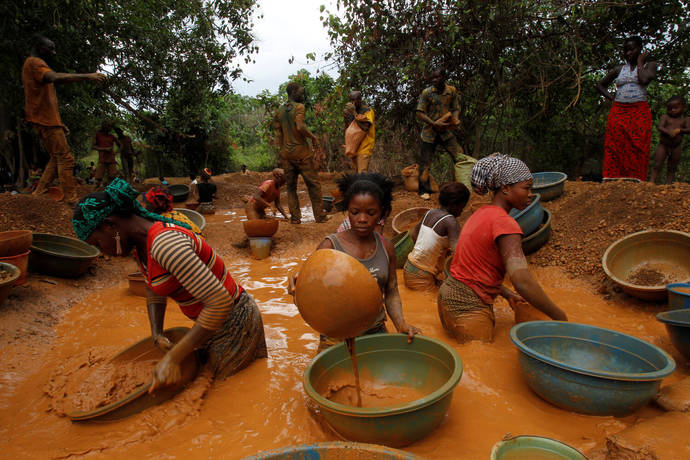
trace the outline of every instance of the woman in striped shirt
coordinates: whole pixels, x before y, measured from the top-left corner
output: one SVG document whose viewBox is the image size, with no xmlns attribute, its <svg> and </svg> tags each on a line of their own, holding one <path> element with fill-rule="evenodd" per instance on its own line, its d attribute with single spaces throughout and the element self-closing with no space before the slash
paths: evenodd
<svg viewBox="0 0 690 460">
<path fill-rule="evenodd" d="M 181 223 L 145 210 L 136 200 L 137 192 L 123 180 L 116 179 L 102 192 L 87 195 L 75 207 L 73 226 L 79 238 L 99 247 L 107 255 L 125 256 L 133 251 L 147 282 L 147 308 L 153 338 L 157 346 L 167 353 L 155 367 L 151 391 L 163 386 L 176 384 L 181 378 L 180 362 L 197 348 L 202 349 L 216 377 L 222 379 L 248 366 L 253 360 L 267 356 L 262 320 L 258 307 L 250 295 L 232 279 L 221 259 L 205 241 Z M 175 345 L 162 334 L 167 296 L 176 301 L 184 314 L 195 322 L 191 330 Z"/>
</svg>

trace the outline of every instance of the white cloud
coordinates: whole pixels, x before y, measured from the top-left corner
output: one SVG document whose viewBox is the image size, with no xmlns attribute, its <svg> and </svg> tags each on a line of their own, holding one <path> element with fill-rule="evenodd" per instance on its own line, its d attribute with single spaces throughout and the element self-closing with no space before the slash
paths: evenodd
<svg viewBox="0 0 690 460">
<path fill-rule="evenodd" d="M 334 8 L 333 0 L 261 0 L 256 16 L 263 13 L 263 18 L 255 18 L 254 34 L 260 51 L 251 57 L 257 62 L 248 64 L 242 62 L 241 67 L 244 72 L 244 77 L 253 81 L 249 82 L 238 80 L 232 83 L 234 90 L 241 94 L 253 96 L 266 89 L 273 93 L 277 91 L 280 84 L 286 81 L 289 76 L 304 67 L 313 73 L 324 66 L 323 54 L 331 49 L 327 33 L 320 19 L 320 5 L 325 4 L 327 8 Z M 307 64 L 306 53 L 316 53 L 317 63 Z M 290 57 L 294 57 L 294 63 L 289 63 Z"/>
</svg>

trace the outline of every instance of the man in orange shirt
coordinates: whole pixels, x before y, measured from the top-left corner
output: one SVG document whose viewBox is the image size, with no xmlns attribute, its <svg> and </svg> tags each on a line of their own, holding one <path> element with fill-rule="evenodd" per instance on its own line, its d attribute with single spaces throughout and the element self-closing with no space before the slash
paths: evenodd
<svg viewBox="0 0 690 460">
<path fill-rule="evenodd" d="M 78 199 L 73 173 L 74 159 L 66 139 L 67 127 L 63 125 L 58 110 L 58 106 L 54 83 L 69 83 L 81 81 L 95 81 L 101 83 L 106 80 L 106 76 L 99 73 L 80 74 L 62 73 L 55 73 L 45 61 L 51 61 L 56 54 L 54 42 L 42 36 L 35 36 L 31 56 L 26 59 L 22 71 L 22 79 L 25 95 L 25 113 L 26 119 L 34 128 L 40 137 L 50 157 L 33 195 L 40 195 L 46 192 L 49 185 L 58 176 L 67 203 L 75 203 Z"/>
</svg>

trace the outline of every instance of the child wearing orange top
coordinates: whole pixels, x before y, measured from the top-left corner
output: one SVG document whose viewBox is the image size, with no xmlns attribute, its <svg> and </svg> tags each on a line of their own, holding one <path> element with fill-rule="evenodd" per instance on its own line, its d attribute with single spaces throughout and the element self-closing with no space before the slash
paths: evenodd
<svg viewBox="0 0 690 460">
<path fill-rule="evenodd" d="M 248 219 L 266 219 L 266 209 L 271 207 L 271 202 L 286 220 L 287 216 L 280 203 L 280 189 L 285 183 L 285 177 L 283 169 L 277 168 L 272 171 L 273 179 L 266 180 L 257 188 L 253 196 L 247 199 L 246 214 Z"/>
</svg>

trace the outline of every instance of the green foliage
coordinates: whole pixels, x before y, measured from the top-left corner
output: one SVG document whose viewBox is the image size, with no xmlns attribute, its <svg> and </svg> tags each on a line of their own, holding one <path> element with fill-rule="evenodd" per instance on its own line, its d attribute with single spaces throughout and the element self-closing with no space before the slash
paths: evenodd
<svg viewBox="0 0 690 460">
<path fill-rule="evenodd" d="M 23 116 L 24 99 L 21 84 L 21 67 L 30 50 L 30 38 L 33 33 L 40 33 L 55 41 L 58 54 L 53 66 L 55 71 L 85 73 L 100 70 L 109 74 L 109 89 L 144 110 L 159 114 L 161 120 L 169 131 L 188 134 L 202 131 L 208 134 L 217 131 L 217 94 L 229 92 L 231 80 L 240 77 L 239 58 L 248 61 L 257 50 L 251 34 L 253 13 L 256 3 L 252 0 L 177 1 L 171 0 L 43 0 L 34 2 L 0 2 L 1 31 L 0 36 L 0 64 L 6 73 L 0 85 L 0 107 L 4 129 Z M 72 132 L 70 142 L 78 155 L 85 155 L 88 141 L 103 117 L 122 118 L 118 107 L 93 84 L 60 85 L 58 92 L 61 116 Z M 157 147 L 163 158 L 170 153 L 161 146 L 175 144 L 168 139 Z M 169 162 L 163 163 L 190 162 L 189 158 L 173 159 Z M 181 149 L 173 148 L 172 152 L 185 155 Z M 142 122 L 131 122 L 133 128 Z M 148 164 L 159 160 L 147 159 Z"/>
<path fill-rule="evenodd" d="M 607 69 L 622 61 L 620 49 L 625 36 L 641 34 L 653 59 L 660 61 L 659 79 L 650 88 L 650 94 L 656 95 L 656 86 L 663 85 L 683 94 L 690 85 L 686 64 L 690 55 L 690 3 L 686 0 L 601 2 L 597 1 L 525 0 L 473 1 L 392 0 L 383 2 L 362 2 L 355 0 L 339 0 L 337 12 L 322 11 L 323 24 L 328 30 L 334 50 L 333 56 L 342 69 L 342 84 L 347 87 L 360 87 L 378 110 L 377 136 L 379 145 L 390 140 L 378 134 L 381 127 L 390 126 L 388 133 L 408 132 L 408 149 L 400 153 L 408 159 L 416 148 L 420 127 L 414 117 L 415 100 L 427 84 L 426 77 L 434 67 L 448 70 L 449 82 L 457 87 L 461 96 L 461 127 L 459 135 L 466 152 L 479 157 L 498 150 L 525 158 L 534 169 L 560 169 L 574 175 L 594 169 L 602 154 L 604 126 L 608 107 L 593 87 Z M 656 118 L 658 114 L 657 100 L 653 102 Z"/>
</svg>

